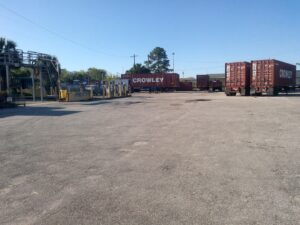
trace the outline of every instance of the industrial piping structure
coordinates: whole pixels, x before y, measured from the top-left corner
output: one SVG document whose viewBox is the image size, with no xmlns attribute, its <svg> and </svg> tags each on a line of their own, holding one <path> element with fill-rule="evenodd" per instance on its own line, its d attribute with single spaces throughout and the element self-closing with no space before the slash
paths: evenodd
<svg viewBox="0 0 300 225">
<path fill-rule="evenodd" d="M 38 73 L 40 85 L 40 99 L 42 102 L 44 98 L 43 87 L 43 72 L 46 72 L 48 75 L 51 87 L 51 94 L 58 98 L 58 79 L 60 71 L 60 64 L 56 57 L 47 54 L 30 51 L 24 52 L 18 49 L 19 50 L 5 50 L 0 53 L 0 66 L 5 66 L 6 75 L 5 80 L 6 78 L 6 91 L 7 101 L 12 101 L 11 89 L 10 82 L 10 68 L 16 68 L 23 67 L 31 69 L 32 89 L 32 98 L 34 102 L 36 100 L 35 85 L 35 80 L 34 78 Z"/>
</svg>

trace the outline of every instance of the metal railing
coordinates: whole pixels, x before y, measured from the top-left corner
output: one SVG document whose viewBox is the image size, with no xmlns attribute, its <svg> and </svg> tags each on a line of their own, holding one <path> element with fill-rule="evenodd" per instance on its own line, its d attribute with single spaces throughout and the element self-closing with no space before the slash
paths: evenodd
<svg viewBox="0 0 300 225">
<path fill-rule="evenodd" d="M 5 50 L 1 52 L 0 53 L 0 65 L 16 66 L 17 67 L 21 66 L 30 67 L 43 66 L 43 62 L 50 62 L 56 69 L 59 63 L 56 57 L 48 54 L 40 53 L 32 51 L 23 52 L 23 51 L 19 49 L 14 49 L 16 50 Z"/>
<path fill-rule="evenodd" d="M 6 84 L 6 88 L 1 92 L 5 91 L 7 97 L 12 97 L 12 90 L 11 81 L 10 68 L 22 67 L 31 68 L 32 74 L 31 72 L 32 86 L 32 98 L 35 102 L 35 80 L 38 75 L 40 94 L 41 101 L 43 101 L 44 94 L 43 88 L 44 90 L 44 84 L 43 80 L 49 79 L 50 85 L 50 89 L 58 89 L 56 87 L 60 69 L 60 64 L 56 57 L 48 54 L 40 53 L 32 51 L 23 52 L 22 50 L 18 49 L 13 49 L 11 50 L 4 50 L 0 51 L 0 66 L 5 67 L 5 75 L 1 73 L 1 76 L 5 76 Z M 44 73 L 48 74 L 47 78 L 44 77 Z M 52 96 L 52 90 L 51 93 Z"/>
</svg>

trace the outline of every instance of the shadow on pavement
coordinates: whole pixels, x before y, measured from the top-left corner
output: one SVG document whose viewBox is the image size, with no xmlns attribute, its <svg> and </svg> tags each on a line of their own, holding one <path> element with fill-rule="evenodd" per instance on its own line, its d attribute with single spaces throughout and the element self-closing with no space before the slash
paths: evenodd
<svg viewBox="0 0 300 225">
<path fill-rule="evenodd" d="M 256 97 L 258 98 L 265 97 L 269 98 L 272 97 L 270 98 L 285 97 L 289 97 L 287 98 L 292 97 L 300 97 L 300 94 L 296 93 L 297 94 L 291 93 L 286 94 L 282 93 L 278 94 L 280 95 L 274 96 L 266 95 L 258 96 L 252 95 L 252 97 Z"/>
<path fill-rule="evenodd" d="M 61 110 L 64 108 L 58 107 L 36 107 L 28 106 L 26 107 L 21 107 L 6 109 L 1 109 L 0 112 L 0 118 L 2 118 L 14 116 L 63 116 L 78 113 L 82 111 L 73 111 Z"/>
<path fill-rule="evenodd" d="M 112 103 L 112 101 L 106 100 L 103 100 L 99 101 L 95 101 L 80 103 L 83 105 L 91 106 L 100 105 L 108 104 Z"/>
</svg>

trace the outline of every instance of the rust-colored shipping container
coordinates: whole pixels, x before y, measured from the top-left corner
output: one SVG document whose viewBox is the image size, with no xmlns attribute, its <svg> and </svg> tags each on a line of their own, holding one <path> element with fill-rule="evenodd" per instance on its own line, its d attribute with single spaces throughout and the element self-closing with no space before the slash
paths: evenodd
<svg viewBox="0 0 300 225">
<path fill-rule="evenodd" d="M 154 74 L 126 74 L 122 75 L 122 79 L 129 79 L 132 90 L 137 91 L 143 90 L 156 91 L 162 91 L 175 90 L 180 87 L 179 86 L 179 75 L 175 73 L 158 73 Z"/>
<path fill-rule="evenodd" d="M 245 62 L 236 62 L 232 63 L 226 63 L 225 66 L 225 92 L 227 96 L 239 94 L 245 96 L 250 95 L 250 89 L 251 69 L 251 63 Z"/>
<path fill-rule="evenodd" d="M 197 88 L 199 88 L 201 90 L 208 90 L 209 88 L 209 75 L 197 75 Z"/>
<path fill-rule="evenodd" d="M 222 82 L 219 80 L 210 80 L 209 85 L 209 86 L 212 91 L 217 91 L 215 90 L 222 91 Z"/>
<path fill-rule="evenodd" d="M 179 89 L 177 90 L 182 91 L 192 91 L 193 89 L 193 82 L 185 81 L 180 81 L 179 85 L 180 85 Z"/>
<path fill-rule="evenodd" d="M 251 81 L 251 94 L 262 95 L 262 94 L 273 95 L 278 95 L 279 91 L 283 91 L 287 92 L 291 89 L 295 88 L 296 84 L 296 66 L 287 63 L 272 59 L 273 60 L 258 60 L 252 61 L 252 67 L 251 74 L 252 72 Z"/>
</svg>

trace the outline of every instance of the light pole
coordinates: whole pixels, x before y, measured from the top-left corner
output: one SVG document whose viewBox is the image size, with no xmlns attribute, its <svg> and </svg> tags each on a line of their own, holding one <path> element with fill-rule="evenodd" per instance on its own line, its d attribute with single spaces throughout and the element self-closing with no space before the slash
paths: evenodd
<svg viewBox="0 0 300 225">
<path fill-rule="evenodd" d="M 172 53 L 173 59 L 173 74 L 175 71 L 175 66 L 174 68 L 175 63 L 174 65 L 175 57 L 175 52 Z"/>
</svg>

